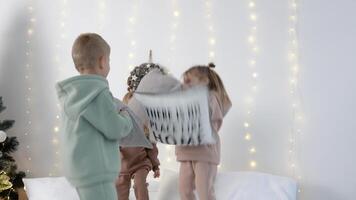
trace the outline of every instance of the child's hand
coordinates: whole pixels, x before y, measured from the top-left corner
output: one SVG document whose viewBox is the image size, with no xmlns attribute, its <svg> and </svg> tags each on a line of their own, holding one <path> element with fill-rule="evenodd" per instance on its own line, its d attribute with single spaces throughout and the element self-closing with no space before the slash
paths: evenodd
<svg viewBox="0 0 356 200">
<path fill-rule="evenodd" d="M 119 114 L 127 116 L 130 116 L 129 112 L 123 108 L 123 110 L 122 108 L 119 112 Z"/>
<path fill-rule="evenodd" d="M 160 176 L 160 170 L 158 169 L 157 168 L 154 172 L 154 178 L 159 178 Z"/>
</svg>

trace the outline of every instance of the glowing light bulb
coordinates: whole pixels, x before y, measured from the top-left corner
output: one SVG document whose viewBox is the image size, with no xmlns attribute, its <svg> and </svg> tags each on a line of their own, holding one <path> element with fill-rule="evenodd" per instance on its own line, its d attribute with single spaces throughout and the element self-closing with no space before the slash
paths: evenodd
<svg viewBox="0 0 356 200">
<path fill-rule="evenodd" d="M 57 132 L 59 132 L 59 127 L 55 126 L 57 127 L 54 127 L 54 131 Z"/>
<path fill-rule="evenodd" d="M 255 72 L 252 74 L 253 78 L 257 78 L 258 76 L 259 75 Z"/>
<path fill-rule="evenodd" d="M 134 56 L 134 54 L 133 53 L 129 53 L 129 58 L 133 58 Z"/>
<path fill-rule="evenodd" d="M 255 7 L 255 2 L 251 2 L 253 1 L 249 2 L 249 7 L 251 8 Z"/>
<path fill-rule="evenodd" d="M 254 52 L 258 52 L 259 50 L 259 48 L 257 47 L 255 47 L 252 49 Z"/>
<path fill-rule="evenodd" d="M 33 33 L 33 29 L 29 28 L 31 29 L 28 29 L 27 33 L 29 34 L 27 35 L 32 35 Z"/>
<path fill-rule="evenodd" d="M 256 151 L 257 150 L 253 147 L 251 148 L 250 149 L 250 153 L 255 153 Z"/>
<path fill-rule="evenodd" d="M 251 141 L 251 136 L 248 132 L 245 136 L 245 140 L 249 141 L 250 139 Z"/>
<path fill-rule="evenodd" d="M 296 21 L 297 17 L 296 19 L 296 16 L 292 15 L 291 17 L 290 15 L 290 20 L 292 21 Z"/>
<path fill-rule="evenodd" d="M 297 83 L 297 80 L 293 78 L 293 79 L 290 80 L 290 83 L 294 85 Z"/>
<path fill-rule="evenodd" d="M 289 31 L 290 33 L 294 33 L 295 31 L 295 29 L 294 28 L 290 28 Z"/>
<path fill-rule="evenodd" d="M 299 67 L 300 66 L 296 65 L 292 67 L 292 71 L 295 73 L 298 73 L 299 69 Z"/>
<path fill-rule="evenodd" d="M 250 161 L 250 166 L 251 168 L 255 168 L 257 165 L 256 161 Z"/>
<path fill-rule="evenodd" d="M 250 60 L 249 64 L 251 65 L 255 65 L 256 63 L 256 61 L 254 60 Z"/>
<path fill-rule="evenodd" d="M 255 42 L 255 37 L 253 36 L 249 36 L 248 38 L 248 42 L 253 43 Z"/>
<path fill-rule="evenodd" d="M 216 43 L 216 41 L 213 37 L 212 39 L 211 37 L 210 42 L 211 45 L 215 45 Z"/>
<path fill-rule="evenodd" d="M 257 18 L 256 14 L 252 14 L 251 13 L 250 18 L 252 21 L 256 21 L 257 19 Z"/>
<path fill-rule="evenodd" d="M 134 23 L 135 22 L 135 18 L 134 17 L 130 17 L 129 20 L 130 23 Z"/>
<path fill-rule="evenodd" d="M 174 13 L 173 13 L 175 17 L 179 17 L 180 16 L 180 12 L 178 11 L 174 11 Z"/>
<path fill-rule="evenodd" d="M 292 60 L 296 58 L 296 54 L 292 52 L 290 53 L 289 54 L 289 59 Z"/>
<path fill-rule="evenodd" d="M 136 45 L 136 41 L 134 40 L 132 40 L 131 43 L 132 46 L 135 46 Z"/>
<path fill-rule="evenodd" d="M 249 127 L 249 123 L 247 122 L 245 122 L 244 125 L 245 128 L 248 128 Z"/>
<path fill-rule="evenodd" d="M 210 57 L 215 57 L 215 52 L 211 51 L 209 54 Z"/>
</svg>

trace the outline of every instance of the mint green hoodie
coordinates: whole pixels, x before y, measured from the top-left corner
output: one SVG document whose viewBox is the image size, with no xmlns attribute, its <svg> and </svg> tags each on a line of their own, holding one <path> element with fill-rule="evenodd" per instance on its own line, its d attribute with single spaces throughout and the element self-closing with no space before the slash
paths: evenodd
<svg viewBox="0 0 356 200">
<path fill-rule="evenodd" d="M 114 101 L 109 89 L 107 80 L 103 77 L 96 75 L 79 75 L 57 83 L 56 87 L 62 110 L 62 122 L 61 133 L 62 155 L 64 170 L 66 176 L 73 186 L 78 187 L 85 186 L 99 182 L 114 182 L 120 169 L 120 163 L 118 149 L 118 140 L 128 135 L 132 128 L 131 117 L 118 114 Z"/>
</svg>

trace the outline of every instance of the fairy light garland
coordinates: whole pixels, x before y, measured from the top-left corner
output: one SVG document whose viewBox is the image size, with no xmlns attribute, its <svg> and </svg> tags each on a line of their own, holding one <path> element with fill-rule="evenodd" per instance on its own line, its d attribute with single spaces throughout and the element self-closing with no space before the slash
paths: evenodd
<svg viewBox="0 0 356 200">
<path fill-rule="evenodd" d="M 288 22 L 288 40 L 289 38 L 288 47 L 288 62 L 290 79 L 289 80 L 289 92 L 291 96 L 292 101 L 291 105 L 292 113 L 292 121 L 291 130 L 289 136 L 289 152 L 288 165 L 290 170 L 291 176 L 300 181 L 301 181 L 300 169 L 297 162 L 297 145 L 299 140 L 299 137 L 302 133 L 303 114 L 302 105 L 302 100 L 299 88 L 299 74 L 300 68 L 299 57 L 298 34 L 298 4 L 297 0 L 289 0 L 288 3 L 289 9 Z M 302 190 L 298 189 L 299 194 Z"/>
<path fill-rule="evenodd" d="M 107 4 L 106 0 L 98 0 L 98 10 L 99 8 L 98 13 L 98 31 L 101 32 L 103 31 L 105 22 L 106 20 L 106 12 Z"/>
<path fill-rule="evenodd" d="M 33 37 L 35 33 L 36 17 L 35 19 L 34 11 L 35 9 L 33 5 L 33 1 L 29 0 L 29 3 L 27 8 L 29 19 L 27 27 L 26 36 L 26 49 L 25 56 L 26 54 L 25 75 L 25 79 L 27 88 L 26 89 L 25 95 L 25 99 L 27 122 L 25 126 L 25 132 L 24 134 L 27 139 L 27 140 L 31 137 L 32 125 L 32 120 L 31 122 L 32 116 L 32 105 L 33 97 L 32 93 L 33 89 L 31 86 L 34 84 L 32 84 L 33 78 L 32 70 L 33 64 L 33 54 L 32 47 Z M 30 155 L 31 155 L 31 147 L 32 146 L 28 145 L 26 146 L 27 152 L 26 151 L 27 157 L 27 167 L 25 170 L 27 174 L 27 176 L 31 176 L 32 171 L 31 171 L 30 167 L 32 166 L 31 163 L 32 159 Z"/>
<path fill-rule="evenodd" d="M 170 55 L 169 55 L 167 60 L 169 65 L 171 66 L 174 62 L 173 61 L 174 57 L 173 56 L 176 49 L 177 30 L 178 30 L 180 24 L 179 23 L 181 16 L 181 11 L 177 3 L 177 0 L 172 0 L 171 2 L 172 12 L 171 19 L 172 21 L 170 27 L 170 31 L 171 33 L 169 39 L 169 45 Z M 174 150 L 173 146 L 169 145 L 165 145 L 166 158 L 165 160 L 168 164 L 172 164 L 172 163 L 174 160 Z"/>
<path fill-rule="evenodd" d="M 59 39 L 57 44 L 55 44 L 56 53 L 54 57 L 54 62 L 57 67 L 58 70 L 57 75 L 57 82 L 61 80 L 64 70 L 64 66 L 63 68 L 64 63 L 60 61 L 65 60 L 60 56 L 63 51 L 63 48 L 61 44 L 64 44 L 67 38 L 67 30 L 66 32 L 68 10 L 67 9 L 68 0 L 59 0 L 58 3 L 60 6 L 60 16 L 58 22 Z M 60 133 L 60 116 L 61 108 L 58 101 L 57 102 L 57 108 L 55 118 L 55 123 L 53 127 L 52 137 L 51 142 L 53 146 L 54 150 L 54 156 L 53 154 L 54 159 L 53 166 L 52 166 L 48 175 L 51 177 L 52 176 L 58 176 L 60 172 L 60 168 L 61 156 L 59 146 L 60 146 L 60 142 L 58 134 Z"/>
<path fill-rule="evenodd" d="M 170 65 L 173 63 L 173 56 L 176 49 L 177 30 L 179 27 L 179 21 L 181 16 L 181 12 L 178 6 L 177 1 L 178 0 L 173 0 L 171 1 L 172 11 L 173 9 L 172 16 L 172 21 L 170 27 L 170 31 L 171 33 L 169 39 L 169 47 L 170 53 L 167 60 Z"/>
<path fill-rule="evenodd" d="M 129 16 L 128 21 L 128 27 L 127 32 L 129 40 L 129 45 L 130 45 L 129 49 L 128 58 L 128 74 L 134 68 L 135 64 L 134 62 L 135 54 L 137 50 L 137 42 L 136 38 L 134 34 L 135 33 L 135 29 L 137 22 L 138 14 L 138 2 L 139 1 L 135 0 L 133 2 L 132 10 L 132 14 Z"/>
<path fill-rule="evenodd" d="M 214 60 L 215 60 L 216 55 L 215 50 L 216 41 L 215 34 L 215 30 L 212 18 L 212 1 L 210 0 L 206 0 L 205 3 L 205 17 L 207 26 L 208 34 L 208 54 L 209 62 L 211 62 Z"/>
<path fill-rule="evenodd" d="M 252 83 L 249 89 L 249 95 L 246 99 L 247 107 L 246 118 L 243 124 L 244 129 L 245 133 L 244 138 L 248 144 L 248 148 L 249 158 L 248 164 L 251 169 L 257 168 L 256 154 L 257 150 L 253 143 L 253 136 L 251 128 L 251 123 L 254 110 L 254 106 L 255 100 L 256 95 L 259 75 L 256 68 L 259 49 L 257 42 L 258 42 L 257 37 L 257 25 L 258 17 L 256 11 L 256 0 L 248 0 L 248 14 L 249 14 L 248 18 L 251 26 L 249 32 L 247 39 L 248 46 L 250 55 L 249 54 L 249 59 L 248 63 L 251 75 Z"/>
</svg>

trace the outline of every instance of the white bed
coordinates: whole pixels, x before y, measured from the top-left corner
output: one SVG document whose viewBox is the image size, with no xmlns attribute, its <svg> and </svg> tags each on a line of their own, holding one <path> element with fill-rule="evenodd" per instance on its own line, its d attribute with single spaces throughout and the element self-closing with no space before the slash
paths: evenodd
<svg viewBox="0 0 356 200">
<path fill-rule="evenodd" d="M 217 200 L 296 200 L 297 184 L 293 179 L 257 172 L 225 172 L 223 173 L 218 173 L 215 185 L 215 189 Z M 29 200 L 80 200 L 75 190 L 67 181 L 64 177 L 47 177 L 45 178 L 34 178 L 24 179 L 25 187 Z M 178 183 L 178 173 L 171 170 L 162 170 L 161 178 L 159 180 L 148 178 L 150 199 L 153 200 L 179 200 Z M 130 194 L 130 199 L 135 200 L 133 190 Z"/>
</svg>

